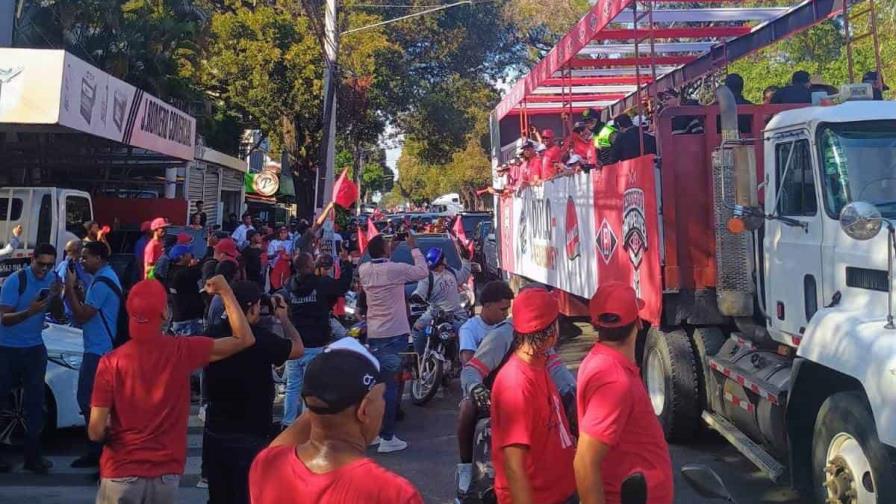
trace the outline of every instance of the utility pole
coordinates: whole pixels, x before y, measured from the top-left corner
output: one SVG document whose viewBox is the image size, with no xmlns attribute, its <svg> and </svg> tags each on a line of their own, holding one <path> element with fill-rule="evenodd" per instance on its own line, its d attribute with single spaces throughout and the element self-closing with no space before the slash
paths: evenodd
<svg viewBox="0 0 896 504">
<path fill-rule="evenodd" d="M 337 71 L 338 35 L 336 28 L 337 0 L 326 0 L 325 11 L 324 55 L 325 59 L 324 78 L 324 92 L 322 114 L 322 125 L 324 134 L 321 145 L 321 162 L 318 168 L 315 195 L 315 205 L 318 212 L 332 199 L 334 180 L 335 140 L 336 124 L 336 98 L 339 77 Z"/>
</svg>

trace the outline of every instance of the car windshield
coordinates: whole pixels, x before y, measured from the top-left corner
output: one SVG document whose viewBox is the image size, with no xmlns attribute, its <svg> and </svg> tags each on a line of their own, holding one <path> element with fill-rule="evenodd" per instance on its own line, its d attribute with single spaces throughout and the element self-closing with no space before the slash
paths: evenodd
<svg viewBox="0 0 896 504">
<path fill-rule="evenodd" d="M 826 209 L 833 218 L 838 218 L 843 207 L 850 202 L 863 201 L 876 205 L 885 218 L 896 219 L 896 121 L 882 120 L 823 125 L 818 132 L 819 157 L 821 161 Z"/>
</svg>

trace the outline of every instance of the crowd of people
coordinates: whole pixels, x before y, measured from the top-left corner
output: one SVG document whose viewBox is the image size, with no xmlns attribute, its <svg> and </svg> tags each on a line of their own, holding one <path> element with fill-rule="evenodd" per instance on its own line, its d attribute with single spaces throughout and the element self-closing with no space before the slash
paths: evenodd
<svg viewBox="0 0 896 504">
<path fill-rule="evenodd" d="M 656 100 L 647 101 L 645 116 L 632 116 L 625 113 L 616 116 L 606 123 L 601 120 L 600 112 L 594 109 L 584 110 L 579 121 L 572 124 L 569 114 L 563 114 L 564 129 L 569 132 L 566 138 L 558 139 L 553 129 L 539 129 L 532 124 L 518 142 L 514 158 L 499 167 L 498 173 L 503 179 L 503 186 L 496 188 L 489 188 L 489 192 L 516 191 L 525 186 L 537 185 L 558 176 L 565 176 L 635 158 L 645 154 L 656 154 L 655 122 L 651 120 L 661 110 L 672 107 L 699 105 L 699 101 L 683 96 L 678 90 L 670 89 L 658 93 Z M 763 104 L 779 104 L 812 103 L 813 93 L 836 94 L 839 90 L 804 71 L 800 70 L 793 73 L 790 84 L 783 86 L 769 86 L 763 93 Z M 682 115 L 674 117 L 671 124 L 672 134 L 699 134 L 704 132 L 703 117 Z M 739 74 L 730 73 L 722 81 L 732 92 L 738 105 L 752 105 L 751 101 L 744 97 L 744 80 Z M 883 92 L 889 90 L 876 71 L 868 71 L 863 76 L 862 82 L 871 85 L 874 99 L 881 100 Z"/>
</svg>

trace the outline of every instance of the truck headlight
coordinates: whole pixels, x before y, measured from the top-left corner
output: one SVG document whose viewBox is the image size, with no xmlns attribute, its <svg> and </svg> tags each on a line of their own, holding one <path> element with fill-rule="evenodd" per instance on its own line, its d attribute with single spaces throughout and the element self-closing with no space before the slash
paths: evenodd
<svg viewBox="0 0 896 504">
<path fill-rule="evenodd" d="M 49 355 L 47 359 L 61 366 L 74 370 L 79 370 L 83 359 L 83 354 L 68 352 L 62 352 L 57 354 Z"/>
</svg>

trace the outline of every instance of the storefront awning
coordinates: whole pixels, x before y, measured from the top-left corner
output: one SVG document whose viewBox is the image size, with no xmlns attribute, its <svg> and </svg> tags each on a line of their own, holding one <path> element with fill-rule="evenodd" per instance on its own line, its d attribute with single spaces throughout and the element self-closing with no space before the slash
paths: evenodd
<svg viewBox="0 0 896 504">
<path fill-rule="evenodd" d="M 11 125 L 33 128 L 46 126 L 50 131 L 71 130 L 104 138 L 130 146 L 148 150 L 183 160 L 194 160 L 196 127 L 194 118 L 158 98 L 104 72 L 62 50 L 0 48 L 0 127 Z"/>
</svg>

